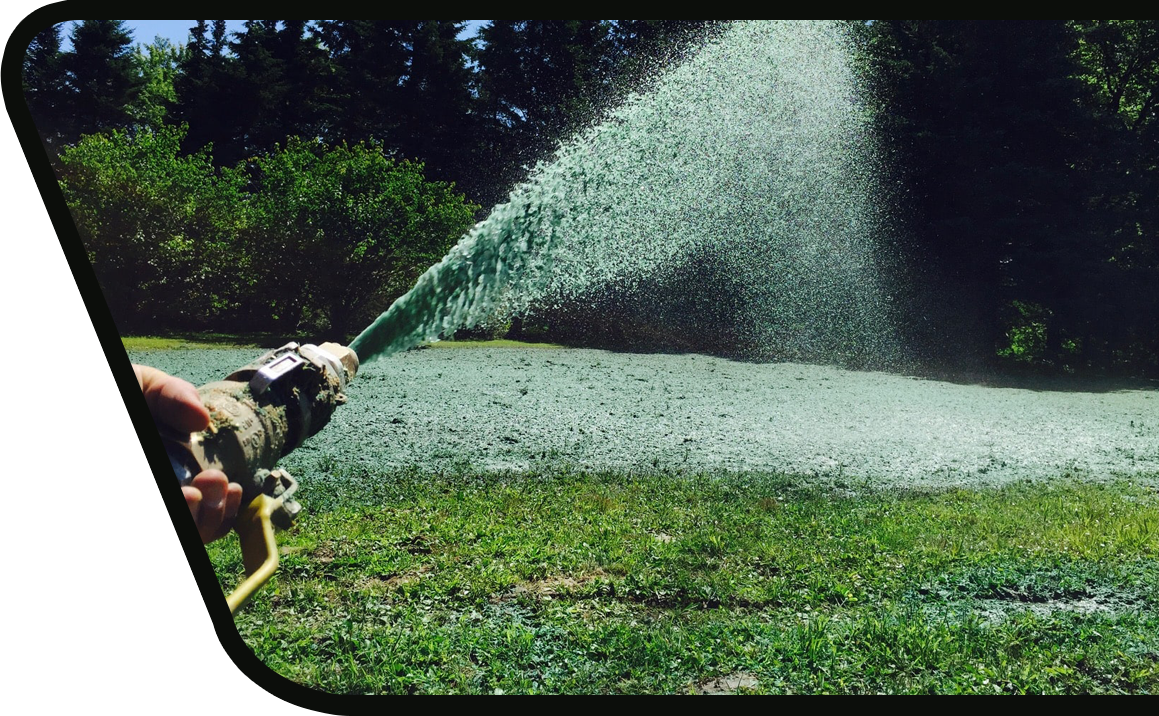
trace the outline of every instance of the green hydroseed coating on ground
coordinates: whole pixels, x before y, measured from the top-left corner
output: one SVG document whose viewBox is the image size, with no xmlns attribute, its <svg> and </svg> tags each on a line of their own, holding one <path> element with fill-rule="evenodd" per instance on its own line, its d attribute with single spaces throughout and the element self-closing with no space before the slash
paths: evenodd
<svg viewBox="0 0 1159 716">
<path fill-rule="evenodd" d="M 1128 484 L 1024 483 L 996 490 L 839 496 L 778 474 L 730 474 L 534 472 L 441 474 L 401 471 L 380 474 L 336 466 L 331 479 L 367 490 L 313 491 L 304 522 L 281 538 L 283 557 L 279 574 L 236 619 L 240 632 L 264 663 L 296 682 L 334 693 L 704 692 L 1154 692 L 1159 686 L 1159 498 L 1153 490 Z M 236 544 L 225 542 L 209 550 L 223 582 L 232 583 L 241 572 Z"/>
<path fill-rule="evenodd" d="M 302 478 L 302 498 L 309 499 L 316 477 L 338 464 L 382 471 L 420 465 L 431 473 L 461 470 L 556 470 L 565 466 L 586 470 L 776 471 L 812 476 L 816 485 L 909 489 L 998 486 L 1014 481 L 1072 476 L 1091 481 L 1152 481 L 1159 472 L 1159 393 L 1152 389 L 1043 390 L 959 384 L 894 375 L 788 363 L 756 364 L 695 355 L 633 354 L 581 349 L 480 348 L 414 350 L 363 366 L 347 392 L 348 399 L 325 428 L 278 464 Z M 261 353 L 260 349 L 132 352 L 132 358 L 200 384 L 221 379 Z"/>
</svg>

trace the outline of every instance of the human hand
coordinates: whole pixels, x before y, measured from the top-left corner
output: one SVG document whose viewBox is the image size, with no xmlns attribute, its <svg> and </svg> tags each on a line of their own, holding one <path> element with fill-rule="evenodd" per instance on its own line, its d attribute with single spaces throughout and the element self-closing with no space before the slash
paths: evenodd
<svg viewBox="0 0 1159 716">
<path fill-rule="evenodd" d="M 149 366 L 133 365 L 144 398 L 154 419 L 178 431 L 191 433 L 205 429 L 209 425 L 210 417 L 194 386 L 186 381 Z M 203 542 L 207 544 L 226 535 L 232 527 L 240 506 L 242 495 L 242 485 L 229 482 L 225 474 L 218 470 L 207 470 L 194 477 L 191 485 L 182 487 L 189 508 Z"/>
<path fill-rule="evenodd" d="M 206 470 L 194 477 L 191 485 L 182 487 L 188 506 L 196 524 L 203 543 L 207 544 L 227 535 L 232 528 L 239 509 L 243 491 L 241 485 L 229 482 L 225 474 L 219 470 Z"/>
</svg>

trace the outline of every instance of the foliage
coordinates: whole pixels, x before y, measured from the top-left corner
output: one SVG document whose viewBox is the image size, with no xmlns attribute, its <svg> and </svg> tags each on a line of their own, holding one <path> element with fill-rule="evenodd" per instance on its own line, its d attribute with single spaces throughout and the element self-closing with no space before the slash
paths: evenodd
<svg viewBox="0 0 1159 716">
<path fill-rule="evenodd" d="M 1156 121 L 1156 108 L 1159 103 L 1159 20 L 1077 20 L 1071 22 L 1079 37 L 1075 52 L 1078 60 L 1086 71 L 1079 77 L 1094 91 L 1097 100 L 1110 115 L 1120 120 L 1127 129 L 1133 132 L 1140 132 Z"/>
<path fill-rule="evenodd" d="M 174 84 L 177 101 L 174 111 L 175 118 L 189 127 L 184 145 L 187 150 L 211 146 L 215 148 L 216 162 L 220 165 L 232 165 L 242 156 L 241 152 L 231 150 L 230 144 L 235 134 L 232 119 L 235 109 L 230 103 L 226 28 L 224 19 L 214 21 L 212 33 L 206 20 L 199 20 L 190 32 L 190 37 L 180 62 Z"/>
<path fill-rule="evenodd" d="M 207 150 L 181 155 L 184 130 L 163 125 L 157 130 L 122 131 L 88 136 L 62 154 L 61 188 L 121 331 L 174 330 L 227 326 L 242 330 L 324 330 L 342 339 L 409 286 L 421 271 L 439 258 L 469 228 L 475 208 L 449 185 L 425 181 L 421 165 L 390 159 L 377 144 L 332 147 L 295 138 L 268 155 L 257 157 L 246 167 L 216 169 Z"/>
<path fill-rule="evenodd" d="M 128 107 L 140 91 L 142 78 L 137 74 L 132 47 L 132 38 L 123 20 L 85 20 L 73 26 L 71 34 L 73 49 L 62 58 L 67 75 L 68 92 L 66 106 L 72 121 L 66 137 L 73 140 L 93 131 L 127 126 L 132 122 Z"/>
<path fill-rule="evenodd" d="M 481 30 L 482 44 L 475 57 L 483 70 L 480 92 L 488 113 L 517 136 L 529 135 L 543 142 L 550 142 L 591 120 L 604 98 L 610 73 L 611 21 L 571 20 L 551 22 L 508 20 L 493 20 Z"/>
<path fill-rule="evenodd" d="M 960 345 L 949 327 L 970 326 L 974 345 L 995 347 L 998 356 L 1025 360 L 1029 354 L 1008 340 L 1010 307 L 1034 305 L 1051 318 L 1032 351 L 1039 365 L 1102 370 L 1152 371 L 1157 367 L 1143 356 L 1154 352 L 1158 315 L 1154 312 L 1155 234 L 1150 221 L 1156 184 L 1145 168 L 1156 155 L 1138 129 L 1153 112 L 1147 63 L 1159 62 L 1146 21 L 874 21 L 861 34 L 876 86 L 880 125 L 898 169 L 891 179 L 908 220 L 909 241 L 900 247 L 926 282 L 928 309 L 960 315 L 911 338 L 930 347 L 939 361 L 952 363 L 958 355 L 936 352 Z M 1018 327 L 1020 341 L 1034 336 Z"/>
<path fill-rule="evenodd" d="M 330 70 L 325 51 L 308 31 L 306 20 L 247 20 L 245 33 L 237 34 L 229 46 L 232 55 L 226 63 L 225 99 L 228 108 L 223 108 L 232 119 L 230 144 L 220 144 L 218 151 L 228 152 L 224 159 L 245 158 L 271 150 L 291 135 L 320 136 L 331 108 L 326 103 L 326 91 Z"/>
<path fill-rule="evenodd" d="M 172 107 L 176 102 L 175 80 L 183 50 L 180 46 L 173 46 L 167 38 L 158 37 L 149 45 L 138 45 L 132 54 L 136 72 L 141 82 L 141 87 L 134 101 L 129 104 L 129 113 L 135 125 L 147 127 L 159 127 L 165 123 Z"/>
<path fill-rule="evenodd" d="M 215 168 L 207 151 L 184 156 L 179 153 L 184 130 L 164 126 L 136 131 L 117 130 L 88 136 L 62 152 L 60 185 L 109 306 L 121 332 L 157 326 L 176 328 L 201 327 L 236 308 L 248 286 L 248 258 L 238 251 L 237 232 L 244 222 L 242 194 L 246 178 L 237 170 Z"/>
<path fill-rule="evenodd" d="M 660 63 L 677 61 L 680 51 L 704 35 L 707 21 L 492 20 L 482 27 L 472 57 L 478 66 L 477 81 L 483 159 L 497 168 L 499 195 L 487 194 L 498 199 L 532 165 L 552 152 L 558 143 L 597 120 L 616 101 L 657 74 Z"/>
<path fill-rule="evenodd" d="M 63 132 L 63 125 L 67 119 L 65 105 L 66 83 L 63 54 L 61 50 L 61 25 L 53 25 L 38 33 L 27 48 L 22 66 L 22 87 L 24 96 L 43 143 L 51 156 L 55 154 L 55 148 Z"/>
<path fill-rule="evenodd" d="M 1043 360 L 1047 345 L 1048 331 L 1051 313 L 1040 305 L 1014 301 L 1009 308 L 1010 317 L 1008 321 L 1009 327 L 1006 334 L 1008 345 L 997 352 L 999 356 L 1025 363 L 1036 363 Z"/>
<path fill-rule="evenodd" d="M 1080 77 L 1091 91 L 1091 98 L 1104 125 L 1094 138 L 1101 156 L 1094 168 L 1097 182 L 1090 203 L 1100 231 L 1104 263 L 1091 272 L 1090 281 L 1097 289 L 1097 300 L 1083 306 L 1089 323 L 1097 328 L 1088 332 L 1088 343 L 1119 366 L 1159 366 L 1159 284 L 1159 121 L 1159 23 L 1153 20 L 1071 21 L 1079 40 L 1075 53 L 1082 70 Z"/>
<path fill-rule="evenodd" d="M 889 252 L 909 258 L 891 278 L 915 318 L 902 338 L 931 364 L 968 364 L 1013 358 L 1009 314 L 1016 303 L 1039 306 L 1052 317 L 1036 366 L 1145 374 L 1159 372 L 1159 96 L 1159 23 L 1145 20 L 1067 21 L 846 21 L 876 113 L 887 161 L 878 167 L 883 194 L 905 226 L 890 237 Z M 330 144 L 376 142 L 385 156 L 421 165 L 425 178 L 455 185 L 482 208 L 500 202 L 527 169 L 629 92 L 648 82 L 719 28 L 713 21 L 488 21 L 475 39 L 461 37 L 465 21 L 252 20 L 238 33 L 227 33 L 224 20 L 197 20 L 184 50 L 155 44 L 133 50 L 124 21 L 96 20 L 46 28 L 30 43 L 22 69 L 24 95 L 52 160 L 83 135 L 115 129 L 161 130 L 161 122 L 185 123 L 184 153 L 206 152 L 219 170 L 273 151 L 295 135 Z M 61 50 L 65 30 L 73 46 Z"/>
<path fill-rule="evenodd" d="M 475 208 L 448 184 L 425 181 L 421 164 L 390 159 L 379 144 L 329 146 L 292 137 L 285 146 L 253 161 L 254 181 L 250 206 L 254 218 L 246 233 L 249 255 L 261 258 L 255 269 L 261 274 L 262 298 L 270 300 L 281 323 L 295 330 L 323 328 L 340 340 L 370 321 L 380 306 L 405 292 L 423 270 L 443 256 L 471 225 Z M 320 317 L 326 325 L 308 325 Z"/>
<path fill-rule="evenodd" d="M 471 174 L 477 152 L 473 149 L 478 128 L 473 105 L 472 74 L 467 65 L 470 41 L 459 38 L 465 24 L 463 20 L 415 20 L 409 31 L 410 60 L 404 80 L 400 85 L 401 105 L 410 109 L 401 114 L 397 144 L 400 156 L 421 158 L 429 176 L 446 181 L 468 180 L 475 189 L 482 183 Z"/>
</svg>

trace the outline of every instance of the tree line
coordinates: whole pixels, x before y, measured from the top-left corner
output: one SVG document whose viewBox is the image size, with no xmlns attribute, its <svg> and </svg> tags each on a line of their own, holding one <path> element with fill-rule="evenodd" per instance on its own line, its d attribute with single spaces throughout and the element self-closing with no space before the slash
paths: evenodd
<svg viewBox="0 0 1159 716">
<path fill-rule="evenodd" d="M 546 155 L 561 137 L 590 122 L 600 111 L 657 70 L 713 25 L 706 21 L 487 21 L 476 38 L 463 37 L 466 21 L 249 20 L 240 32 L 227 33 L 225 20 L 198 20 L 183 47 L 173 47 L 164 39 L 136 46 L 123 20 L 85 20 L 70 28 L 71 50 L 61 52 L 64 25 L 51 26 L 36 36 L 26 55 L 24 87 L 30 108 L 49 153 L 95 131 L 167 123 L 189 125 L 181 149 L 190 153 L 211 145 L 216 166 L 229 166 L 272 149 L 291 136 L 317 138 L 326 143 L 376 141 L 399 157 L 420 160 L 431 180 L 452 181 L 472 199 L 487 207 L 501 200 L 526 167 Z"/>
<path fill-rule="evenodd" d="M 229 33 L 223 20 L 197 20 L 183 47 L 162 40 L 135 45 L 123 21 L 93 20 L 47 28 L 29 46 L 24 67 L 24 94 L 102 281 L 123 294 L 110 300 L 122 329 L 193 328 L 351 331 L 410 284 L 417 274 L 558 143 L 720 29 L 716 21 L 487 21 L 474 39 L 462 36 L 466 21 L 247 21 L 241 32 Z M 932 361 L 971 360 L 1058 369 L 1155 375 L 1159 368 L 1159 97 L 1159 21 L 851 21 L 849 25 L 886 158 L 882 178 L 897 218 L 894 252 L 908 258 L 895 281 L 913 287 L 900 331 Z M 295 273 L 296 294 L 262 271 L 273 264 Z M 357 298 L 344 275 L 383 289 Z"/>
<path fill-rule="evenodd" d="M 911 274 L 921 277 L 928 289 L 907 329 L 934 359 L 943 360 L 978 346 L 1005 362 L 1074 371 L 1107 371 L 1155 376 L 1159 371 L 1159 102 L 1159 22 L 1139 20 L 1089 21 L 876 21 L 856 24 L 892 174 L 888 179 L 903 227 L 897 250 L 909 257 Z"/>
<path fill-rule="evenodd" d="M 310 332 L 346 339 L 403 292 L 526 173 L 527 167 L 550 153 L 560 138 L 591 122 L 630 87 L 637 87 L 712 27 L 707 21 L 488 21 L 475 42 L 463 36 L 466 21 L 249 20 L 239 32 L 229 33 L 224 20 L 196 20 L 183 47 L 161 39 L 137 45 L 122 20 L 89 20 L 49 27 L 36 36 L 26 52 L 22 80 L 25 97 L 120 331 L 195 330 Z"/>
</svg>

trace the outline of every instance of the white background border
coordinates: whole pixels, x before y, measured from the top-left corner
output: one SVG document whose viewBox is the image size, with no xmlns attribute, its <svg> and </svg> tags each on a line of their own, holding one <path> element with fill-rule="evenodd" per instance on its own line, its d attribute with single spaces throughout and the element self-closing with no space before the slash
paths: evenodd
<svg viewBox="0 0 1159 716">
<path fill-rule="evenodd" d="M 0 478 L 0 561 L 3 569 L 0 611 L 0 702 L 7 713 L 52 713 L 110 707 L 123 714 L 311 713 L 269 695 L 238 670 L 219 643 L 64 256 L 7 115 L 0 138 L 3 219 L 0 255 L 0 318 L 4 340 L 0 356 L 4 384 L 0 422 L 5 469 Z M 6 45 L 17 24 L 44 3 L 15 0 L 0 9 L 0 35 Z"/>
</svg>

